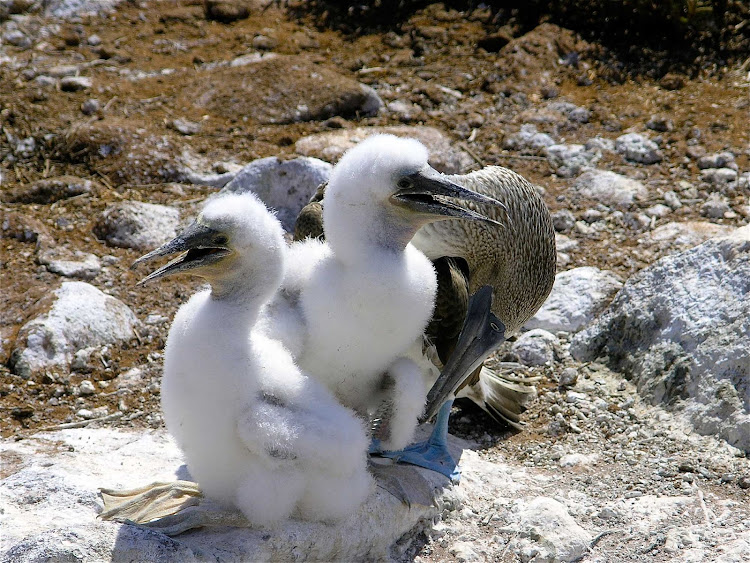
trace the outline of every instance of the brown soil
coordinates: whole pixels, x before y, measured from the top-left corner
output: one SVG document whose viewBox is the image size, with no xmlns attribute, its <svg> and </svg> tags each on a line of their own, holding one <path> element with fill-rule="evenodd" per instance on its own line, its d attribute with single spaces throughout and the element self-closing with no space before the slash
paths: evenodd
<svg viewBox="0 0 750 563">
<path fill-rule="evenodd" d="M 4 196 L 36 180 L 68 174 L 97 181 L 98 187 L 90 193 L 50 203 L 1 203 L 0 255 L 0 336 L 7 342 L 0 346 L 0 435 L 20 438 L 40 429 L 76 420 L 75 411 L 105 405 L 114 413 L 123 402 L 126 414 L 112 425 L 160 425 L 158 387 L 161 353 L 169 323 L 153 326 L 105 358 L 89 373 L 57 373 L 26 382 L 8 369 L 10 346 L 19 327 L 34 315 L 34 303 L 59 285 L 61 278 L 36 262 L 39 240 L 53 240 L 58 247 L 115 257 L 93 283 L 128 304 L 141 320 L 153 313 L 169 318 L 199 284 L 184 280 L 162 282 L 159 286 L 135 287 L 140 275 L 127 268 L 140 252 L 108 246 L 92 233 L 96 219 L 108 205 L 125 199 L 178 205 L 189 215 L 208 191 L 206 187 L 170 184 L 177 174 L 164 166 L 185 149 L 208 163 L 230 160 L 241 163 L 272 155 L 292 155 L 294 141 L 332 126 L 398 125 L 398 117 L 387 111 L 369 119 L 349 114 L 330 123 L 325 114 L 311 115 L 309 120 L 289 123 L 286 114 L 271 118 L 252 109 L 264 106 L 278 76 L 278 65 L 260 76 L 256 89 L 243 89 L 241 101 L 230 83 L 247 71 L 222 70 L 222 84 L 201 84 L 207 65 L 255 51 L 252 40 L 259 35 L 267 36 L 272 53 L 299 58 L 301 64 L 336 70 L 346 77 L 375 87 L 386 103 L 401 98 L 422 107 L 417 123 L 440 128 L 484 164 L 507 165 L 544 188 L 550 210 L 569 209 L 576 215 L 594 204 L 589 201 L 572 201 L 566 192 L 571 180 L 554 177 L 545 159 L 503 150 L 503 139 L 517 130 L 546 98 L 556 96 L 593 111 L 589 124 L 566 123 L 558 133 L 567 143 L 582 142 L 599 134 L 611 138 L 631 128 L 641 132 L 652 114 L 668 115 L 675 127 L 662 135 L 663 163 L 649 166 L 625 164 L 619 155 L 606 155 L 597 167 L 638 176 L 665 191 L 682 179 L 697 183 L 698 167 L 686 154 L 689 140 L 700 132 L 700 144 L 708 153 L 733 149 L 741 171 L 750 168 L 750 103 L 746 65 L 719 68 L 713 74 L 675 75 L 665 83 L 642 77 L 612 84 L 612 68 L 598 59 L 599 46 L 547 23 L 528 36 L 517 37 L 496 53 L 476 47 L 498 28 L 482 10 L 461 12 L 434 5 L 412 14 L 399 29 L 348 36 L 338 31 L 316 28 L 309 19 L 292 17 L 275 4 L 231 25 L 205 19 L 201 1 L 173 0 L 158 3 L 126 2 L 108 19 L 84 18 L 80 24 L 67 24 L 40 49 L 14 52 L 25 64 L 17 69 L 0 65 L 0 157 L 11 151 L 5 136 L 34 137 L 42 149 L 5 170 L 0 194 Z M 626 278 L 658 257 L 658 251 L 641 246 L 635 234 L 605 232 L 573 236 L 580 244 L 566 268 L 589 264 L 614 271 Z M 34 84 L 33 75 L 59 64 L 81 64 L 100 60 L 85 70 L 96 86 L 89 92 L 48 91 Z M 114 379 L 134 366 L 144 369 L 144 385 L 118 393 Z M 529 430 L 512 440 L 529 440 L 547 424 L 539 402 Z M 71 393 L 84 378 L 103 383 L 101 391 L 84 398 Z M 202 124 L 200 132 L 184 137 L 172 127 L 175 117 Z M 683 221 L 701 219 L 697 205 L 684 205 L 670 219 Z M 285 107 L 306 94 L 309 83 L 285 90 Z M 100 100 L 101 110 L 88 117 L 81 112 L 81 104 L 91 97 Z M 729 194 L 733 210 L 750 204 L 746 191 Z M 740 213 L 715 223 L 738 226 L 748 220 Z M 194 103 L 210 86 L 217 89 L 209 104 Z M 102 46 L 88 47 L 82 38 L 99 34 Z M 662 200 L 657 190 L 644 207 Z M 149 73 L 149 79 L 129 80 L 136 73 Z M 113 147 L 109 156 L 101 156 L 102 145 Z"/>
</svg>

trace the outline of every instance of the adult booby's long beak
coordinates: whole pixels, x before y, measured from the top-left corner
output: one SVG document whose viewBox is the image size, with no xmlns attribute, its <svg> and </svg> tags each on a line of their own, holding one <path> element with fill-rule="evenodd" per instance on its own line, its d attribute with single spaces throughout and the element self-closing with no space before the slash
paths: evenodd
<svg viewBox="0 0 750 563">
<path fill-rule="evenodd" d="M 139 258 L 131 265 L 131 269 L 144 262 L 179 252 L 185 253 L 150 274 L 137 284 L 140 285 L 155 279 L 207 266 L 215 263 L 229 255 L 232 251 L 227 244 L 229 238 L 224 234 L 196 221 L 191 224 L 179 235 L 171 241 Z"/>
<path fill-rule="evenodd" d="M 498 225 L 497 222 L 477 212 L 456 205 L 444 198 L 452 198 L 505 208 L 504 204 L 494 199 L 472 191 L 453 182 L 432 168 L 428 166 L 418 172 L 405 176 L 398 181 L 399 189 L 390 197 L 394 204 L 421 214 L 435 215 L 450 218 L 460 218 L 483 221 Z"/>
<path fill-rule="evenodd" d="M 470 298 L 467 315 L 456 346 L 438 378 L 427 395 L 425 410 L 419 422 L 428 421 L 436 414 L 445 401 L 451 398 L 461 384 L 505 339 L 505 325 L 491 312 L 492 296 L 492 286 L 483 286 Z"/>
</svg>

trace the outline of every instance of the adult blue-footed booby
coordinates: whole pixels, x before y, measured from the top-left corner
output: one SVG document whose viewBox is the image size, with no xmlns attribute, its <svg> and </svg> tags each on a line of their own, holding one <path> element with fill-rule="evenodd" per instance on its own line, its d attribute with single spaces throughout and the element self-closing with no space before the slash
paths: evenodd
<svg viewBox="0 0 750 563">
<path fill-rule="evenodd" d="M 549 212 L 536 188 L 519 175 L 505 168 L 492 166 L 469 174 L 447 176 L 451 181 L 501 202 L 503 207 L 457 203 L 496 219 L 498 223 L 449 220 L 423 225 L 412 240 L 412 244 L 433 261 L 438 277 L 438 290 L 435 311 L 425 334 L 425 340 L 435 346 L 424 346 L 418 340 L 410 351 L 409 357 L 418 358 L 426 349 L 430 361 L 421 361 L 420 365 L 430 381 L 437 383 L 430 392 L 424 417 L 430 418 L 442 405 L 431 442 L 439 447 L 444 443 L 453 394 L 470 399 L 498 420 L 518 428 L 524 402 L 533 390 L 528 381 L 497 373 L 484 366 L 468 371 L 460 382 L 437 379 L 441 367 L 450 360 L 469 309 L 469 296 L 487 284 L 493 288 L 492 311 L 502 323 L 508 336 L 517 331 L 540 307 L 548 295 L 554 282 L 556 259 L 554 230 Z M 309 204 L 300 213 L 295 230 L 295 239 L 322 237 L 326 186 L 321 186 Z M 434 449 L 422 443 L 415 448 L 416 452 L 396 452 L 395 456 L 405 460 L 411 457 L 420 465 L 420 456 L 437 457 L 436 463 L 427 465 L 455 477 L 455 464 L 445 452 L 435 454 Z M 475 311 L 469 318 L 473 324 L 465 334 L 492 333 L 493 319 L 481 311 L 488 298 L 486 294 L 474 304 Z M 470 360 L 457 370 L 460 358 L 455 358 L 449 370 L 454 378 L 472 365 Z M 462 358 L 467 361 L 472 354 L 461 353 Z"/>
<path fill-rule="evenodd" d="M 276 292 L 283 278 L 286 247 L 280 223 L 253 194 L 219 196 L 208 201 L 198 219 L 175 239 L 137 260 L 135 264 L 178 252 L 185 253 L 147 276 L 144 281 L 185 272 L 206 279 L 211 287 L 196 294 L 178 310 L 167 340 L 161 395 L 165 424 L 183 451 L 189 471 L 199 485 L 181 482 L 133 491 L 130 496 L 103 490 L 104 496 L 119 497 L 115 509 L 103 515 L 143 522 L 174 511 L 167 500 L 173 496 L 202 494 L 227 507 L 239 509 L 252 526 L 270 526 L 290 516 L 311 520 L 330 520 L 347 516 L 361 504 L 371 489 L 366 452 L 369 440 L 362 420 L 350 410 L 340 405 L 324 386 L 300 372 L 286 348 L 254 329 L 261 308 Z M 236 524 L 236 518 L 222 519 L 208 512 L 178 513 L 156 522 L 153 526 L 174 533 L 205 524 Z"/>
<path fill-rule="evenodd" d="M 381 424 L 375 436 L 387 450 L 404 447 L 411 441 L 428 387 L 421 369 L 405 355 L 412 343 L 422 334 L 432 314 L 437 286 L 433 265 L 409 242 L 417 231 L 430 222 L 451 218 L 481 222 L 494 222 L 468 208 L 454 204 L 457 199 L 493 206 L 499 204 L 493 199 L 467 190 L 430 167 L 426 148 L 416 140 L 378 134 L 349 149 L 333 169 L 324 198 L 323 212 L 327 241 L 308 240 L 294 244 L 288 253 L 289 268 L 280 292 L 267 309 L 264 321 L 266 333 L 286 344 L 302 369 L 332 390 L 341 403 L 371 418 L 385 400 L 392 406 L 387 424 Z M 286 327 L 289 318 L 296 318 L 304 330 L 290 332 Z"/>
</svg>

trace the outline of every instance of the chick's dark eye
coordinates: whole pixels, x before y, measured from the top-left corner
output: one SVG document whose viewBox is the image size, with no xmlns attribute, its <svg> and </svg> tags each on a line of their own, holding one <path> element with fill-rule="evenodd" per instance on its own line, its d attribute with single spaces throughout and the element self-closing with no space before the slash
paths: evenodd
<svg viewBox="0 0 750 563">
<path fill-rule="evenodd" d="M 408 188 L 412 186 L 412 183 L 410 179 L 406 178 L 401 178 L 397 183 L 398 187 L 403 189 Z"/>
<path fill-rule="evenodd" d="M 216 235 L 213 239 L 214 242 L 218 244 L 225 244 L 228 242 L 228 238 L 226 235 L 220 234 L 221 235 Z"/>
</svg>

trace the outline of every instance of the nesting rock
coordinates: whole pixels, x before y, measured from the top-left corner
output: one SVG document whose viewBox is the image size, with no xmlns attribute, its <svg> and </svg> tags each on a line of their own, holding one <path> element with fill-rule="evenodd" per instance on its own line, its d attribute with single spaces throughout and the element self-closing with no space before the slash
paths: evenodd
<svg viewBox="0 0 750 563">
<path fill-rule="evenodd" d="M 286 561 L 291 559 L 326 561 L 390 560 L 390 547 L 407 533 L 406 546 L 440 514 L 433 501 L 443 507 L 455 495 L 444 476 L 421 469 L 414 470 L 424 477 L 420 484 L 427 489 L 425 498 L 409 507 L 381 487 L 374 487 L 364 505 L 348 518 L 336 523 L 308 522 L 291 519 L 272 529 L 207 527 L 171 538 L 144 527 L 99 520 L 96 515 L 103 510 L 97 487 L 133 488 L 154 482 L 190 478 L 176 444 L 162 430 L 153 432 L 132 432 L 104 428 L 66 430 L 36 435 L 21 441 L 0 441 L 0 456 L 7 460 L 0 483 L 0 527 L 3 531 L 3 540 L 0 544 L 0 560 L 19 562 L 44 561 L 157 561 L 164 563 L 220 561 Z M 459 441 L 450 437 L 450 447 L 455 456 L 461 453 Z"/>
<path fill-rule="evenodd" d="M 663 258 L 629 279 L 604 313 L 590 326 L 576 335 L 571 344 L 571 352 L 576 359 L 584 361 L 606 356 L 611 367 L 632 378 L 641 394 L 654 403 L 681 406 L 699 433 L 718 435 L 745 452 L 750 452 L 750 285 L 750 226 L 746 226 L 725 237 L 712 239 L 694 248 Z"/>
<path fill-rule="evenodd" d="M 177 209 L 161 205 L 145 203 L 134 201 L 116 203 L 106 208 L 99 219 L 94 229 L 95 235 L 113 246 L 143 250 L 150 250 L 157 247 L 175 237 L 179 221 L 179 213 Z"/>
<path fill-rule="evenodd" d="M 601 270 L 595 267 L 581 267 L 558 273 L 551 294 L 538 312 L 526 324 L 526 328 L 539 328 L 549 331 L 561 331 L 574 332 L 589 324 L 623 285 L 620 279 L 612 272 Z"/>
<path fill-rule="evenodd" d="M 610 171 L 594 170 L 589 170 L 580 175 L 571 189 L 580 196 L 597 201 L 605 205 L 625 209 L 629 208 L 638 200 L 645 198 L 648 193 L 647 188 L 640 182 Z"/>
<path fill-rule="evenodd" d="M 275 210 L 280 221 L 288 232 L 293 231 L 296 218 L 303 207 L 307 204 L 319 185 L 327 181 L 333 165 L 316 158 L 302 157 L 290 160 L 280 160 L 276 156 L 255 160 L 246 166 L 225 186 L 223 191 L 238 193 L 250 191 L 258 195 L 267 206 Z"/>
<path fill-rule="evenodd" d="M 390 126 L 386 127 L 363 127 L 352 129 L 346 129 L 311 135 L 300 139 L 295 145 L 295 152 L 307 156 L 313 156 L 332 163 L 336 162 L 343 154 L 347 150 L 370 136 L 378 134 L 389 134 L 401 137 L 412 137 L 423 143 L 428 150 L 430 155 L 429 163 L 438 171 L 449 174 L 456 174 L 465 172 L 473 163 L 472 158 L 465 152 L 452 146 L 450 141 L 445 135 L 435 128 L 423 126 Z"/>
<path fill-rule="evenodd" d="M 42 370 L 53 369 L 67 370 L 76 352 L 82 348 L 122 343 L 131 339 L 138 324 L 138 320 L 130 308 L 117 299 L 84 282 L 64 282 L 59 288 L 43 298 L 37 305 L 38 310 L 44 311 L 23 326 L 19 331 L 11 356 L 11 366 L 14 373 L 27 378 Z"/>
</svg>

